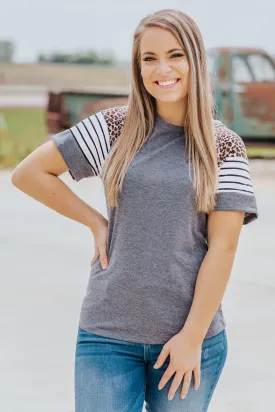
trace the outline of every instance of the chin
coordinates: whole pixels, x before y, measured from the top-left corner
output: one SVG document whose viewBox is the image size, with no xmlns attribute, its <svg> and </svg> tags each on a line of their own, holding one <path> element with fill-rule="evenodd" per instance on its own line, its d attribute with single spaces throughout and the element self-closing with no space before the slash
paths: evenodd
<svg viewBox="0 0 275 412">
<path fill-rule="evenodd" d="M 179 97 L 175 96 L 176 97 L 170 96 L 157 96 L 155 97 L 156 101 L 163 102 L 176 102 L 182 100 L 182 98 L 178 96 Z"/>
</svg>

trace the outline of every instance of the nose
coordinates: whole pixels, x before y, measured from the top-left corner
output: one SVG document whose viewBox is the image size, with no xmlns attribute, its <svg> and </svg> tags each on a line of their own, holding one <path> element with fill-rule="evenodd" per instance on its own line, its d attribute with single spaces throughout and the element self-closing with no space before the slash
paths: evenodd
<svg viewBox="0 0 275 412">
<path fill-rule="evenodd" d="M 160 61 L 156 70 L 156 74 L 164 75 L 165 74 L 170 72 L 171 70 L 170 66 L 166 60 L 160 60 Z"/>
</svg>

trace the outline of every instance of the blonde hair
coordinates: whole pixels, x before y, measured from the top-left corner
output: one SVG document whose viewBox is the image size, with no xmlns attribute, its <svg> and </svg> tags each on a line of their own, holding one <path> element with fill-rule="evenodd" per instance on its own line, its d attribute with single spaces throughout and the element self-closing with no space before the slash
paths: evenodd
<svg viewBox="0 0 275 412">
<path fill-rule="evenodd" d="M 154 120 L 156 113 L 156 105 L 155 98 L 149 94 L 144 86 L 141 75 L 140 52 L 140 44 L 142 36 L 147 28 L 156 27 L 168 30 L 175 36 L 185 51 L 189 62 L 190 71 L 187 101 L 187 108 L 184 126 L 185 138 L 189 159 L 189 170 L 192 163 L 193 171 L 193 186 L 195 191 L 197 211 L 208 213 L 215 207 L 215 194 L 217 183 L 217 156 L 213 122 L 214 102 L 207 68 L 205 47 L 199 29 L 194 21 L 186 14 L 180 11 L 171 9 L 164 9 L 147 16 L 141 20 L 134 34 L 132 54 L 131 77 L 131 88 L 128 101 L 128 109 L 123 128 L 103 166 L 101 176 L 105 189 L 106 201 L 109 206 L 116 207 L 126 171 L 135 155 L 150 136 L 154 127 Z"/>
</svg>

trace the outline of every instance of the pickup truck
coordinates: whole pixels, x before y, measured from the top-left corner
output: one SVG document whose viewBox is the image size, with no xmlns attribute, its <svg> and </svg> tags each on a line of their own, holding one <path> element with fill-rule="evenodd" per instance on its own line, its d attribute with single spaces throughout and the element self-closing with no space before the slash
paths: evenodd
<svg viewBox="0 0 275 412">
<path fill-rule="evenodd" d="M 248 48 L 232 48 L 213 48 L 208 51 L 208 69 L 210 74 L 218 109 L 221 115 L 221 120 L 230 128 L 240 135 L 246 140 L 257 141 L 261 140 L 266 142 L 275 140 L 275 67 L 274 62 L 270 55 L 262 49 Z"/>
<path fill-rule="evenodd" d="M 267 52 L 261 49 L 232 47 L 216 47 L 207 50 L 208 67 L 217 107 L 217 117 L 238 134 L 247 142 L 264 143 L 275 143 L 275 65 L 273 60 Z M 67 128 L 86 117 L 98 111 L 108 107 L 126 105 L 129 89 L 119 86 L 115 89 L 107 90 L 103 86 L 95 88 L 72 89 L 61 90 L 59 93 L 49 92 L 47 115 L 47 126 L 49 134 L 56 133 Z"/>
</svg>

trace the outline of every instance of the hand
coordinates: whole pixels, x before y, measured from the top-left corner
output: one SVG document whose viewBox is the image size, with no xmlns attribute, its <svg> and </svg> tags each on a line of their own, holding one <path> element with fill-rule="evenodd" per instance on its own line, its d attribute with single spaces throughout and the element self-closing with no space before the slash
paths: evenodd
<svg viewBox="0 0 275 412">
<path fill-rule="evenodd" d="M 106 269 L 108 265 L 107 249 L 108 231 L 108 220 L 106 219 L 101 215 L 100 215 L 97 220 L 92 229 L 91 230 L 94 236 L 95 254 L 91 263 L 91 267 L 94 264 L 99 255 L 102 268 Z"/>
<path fill-rule="evenodd" d="M 176 374 L 170 388 L 167 399 L 172 400 L 184 376 L 184 380 L 181 393 L 181 398 L 184 399 L 187 395 L 191 381 L 193 370 L 195 383 L 193 387 L 197 390 L 200 384 L 200 373 L 201 355 L 202 345 L 198 344 L 194 345 L 183 333 L 179 333 L 174 336 L 164 345 L 155 365 L 154 368 L 158 368 L 163 365 L 168 355 L 170 354 L 170 362 L 159 383 L 158 389 L 162 389 L 176 371 Z"/>
</svg>

